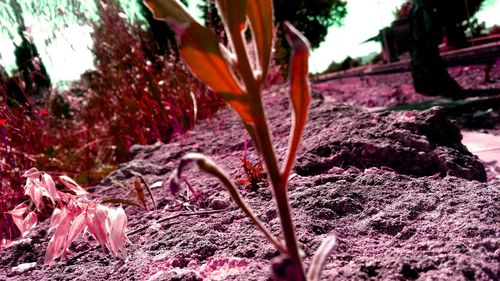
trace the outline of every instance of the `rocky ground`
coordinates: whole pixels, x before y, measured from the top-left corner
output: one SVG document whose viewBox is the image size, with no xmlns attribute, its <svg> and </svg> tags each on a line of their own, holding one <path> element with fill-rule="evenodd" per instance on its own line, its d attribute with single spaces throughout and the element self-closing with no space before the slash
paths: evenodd
<svg viewBox="0 0 500 281">
<path fill-rule="evenodd" d="M 337 96 L 316 84 L 310 117 L 289 190 L 299 240 L 308 265 L 315 250 L 326 236 L 336 233 L 339 243 L 327 264 L 322 280 L 500 280 L 500 179 L 488 176 L 482 164 L 462 143 L 460 129 L 447 118 L 446 109 L 432 108 L 425 111 L 378 111 L 363 109 L 363 102 L 338 103 L 344 95 Z M 278 253 L 261 235 L 230 199 L 222 186 L 213 178 L 195 171 L 185 173 L 189 184 L 197 190 L 197 195 L 187 191 L 175 199 L 160 187 L 153 189 L 160 210 L 147 212 L 128 207 L 130 240 L 128 261 L 124 263 L 102 253 L 91 240 L 83 239 L 73 245 L 72 250 L 82 254 L 51 267 L 42 266 L 47 241 L 47 223 L 41 224 L 26 240 L 3 250 L 0 255 L 0 280 L 270 280 L 269 263 Z M 244 157 L 247 140 L 242 125 L 231 110 L 222 110 L 212 119 L 200 123 L 197 128 L 174 143 L 134 147 L 135 159 L 122 165 L 91 191 L 106 197 L 119 197 L 125 194 L 112 180 L 126 183 L 135 180 L 132 171 L 140 173 L 151 183 L 165 181 L 178 163 L 178 159 L 187 152 L 201 152 L 211 157 L 238 180 L 244 175 L 240 159 Z M 283 159 L 287 144 L 291 115 L 285 87 L 276 88 L 267 95 L 267 109 L 279 159 Z M 256 191 L 241 186 L 243 195 L 261 219 L 275 235 L 280 235 L 280 227 L 269 187 L 265 179 Z M 259 160 L 250 145 L 246 151 L 252 164 Z M 37 262 L 27 270 L 12 270 L 18 264 Z M 373 106 L 388 106 L 400 103 L 381 102 Z M 386 90 L 374 83 L 371 87 L 379 87 L 381 97 Z"/>
</svg>

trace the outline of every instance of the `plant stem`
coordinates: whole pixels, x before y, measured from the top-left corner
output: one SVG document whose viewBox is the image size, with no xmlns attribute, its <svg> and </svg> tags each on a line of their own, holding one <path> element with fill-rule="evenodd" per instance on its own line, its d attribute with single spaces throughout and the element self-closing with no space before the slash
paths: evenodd
<svg viewBox="0 0 500 281">
<path fill-rule="evenodd" d="M 251 101 L 254 119 L 253 120 L 259 146 L 262 152 L 266 168 L 270 178 L 277 207 L 286 247 L 287 253 L 281 253 L 289 255 L 301 272 L 301 276 L 297 276 L 295 281 L 305 281 L 306 279 L 302 261 L 296 237 L 295 230 L 289 205 L 287 190 L 288 179 L 281 176 L 279 167 L 267 122 L 266 116 L 263 105 L 260 84 L 255 78 L 248 58 L 248 54 L 245 47 L 242 34 L 231 34 L 232 42 L 236 55 L 241 77 Z"/>
<path fill-rule="evenodd" d="M 272 183 L 274 196 L 278 210 L 278 213 L 286 247 L 289 255 L 302 273 L 302 276 L 296 280 L 300 281 L 305 280 L 305 273 L 296 237 L 295 229 L 291 213 L 287 191 L 287 183 L 288 179 L 281 177 L 275 156 L 272 142 L 265 117 L 263 116 L 263 121 L 258 125 L 260 130 L 257 130 L 258 138 L 262 142 L 260 143 L 265 163 Z"/>
</svg>

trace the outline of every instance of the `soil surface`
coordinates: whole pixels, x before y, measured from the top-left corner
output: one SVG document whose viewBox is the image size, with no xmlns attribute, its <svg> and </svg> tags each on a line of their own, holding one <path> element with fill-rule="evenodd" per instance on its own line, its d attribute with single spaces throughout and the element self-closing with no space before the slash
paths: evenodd
<svg viewBox="0 0 500 281">
<path fill-rule="evenodd" d="M 325 92 L 315 92 L 308 125 L 289 187 L 289 193 L 299 240 L 308 266 L 315 251 L 325 237 L 334 234 L 338 237 L 338 244 L 327 263 L 322 280 L 500 280 L 500 180 L 495 177 L 488 178 L 482 163 L 461 144 L 462 135 L 457 125 L 448 119 L 443 109 L 434 108 L 421 112 L 373 112 L 337 102 Z M 47 242 L 48 222 L 41 223 L 27 239 L 1 251 L 0 258 L 0 280 L 270 280 L 270 261 L 279 255 L 235 205 L 223 187 L 213 178 L 194 170 L 185 172 L 186 180 L 197 192 L 184 191 L 176 198 L 160 187 L 152 189 L 158 201 L 158 210 L 147 212 L 128 206 L 130 240 L 128 261 L 124 263 L 100 251 L 92 239 L 82 238 L 71 247 L 72 251 L 80 254 L 51 267 L 42 265 Z M 135 159 L 122 165 L 90 191 L 107 198 L 125 197 L 125 193 L 113 180 L 129 184 L 135 179 L 132 171 L 141 173 L 150 184 L 166 181 L 179 160 L 186 152 L 201 152 L 211 157 L 235 179 L 241 179 L 244 173 L 240 159 L 246 155 L 252 163 L 258 163 L 258 158 L 234 112 L 226 108 L 174 143 L 133 147 Z M 287 146 L 291 115 L 286 86 L 272 90 L 266 97 L 266 105 L 278 157 L 282 162 Z M 258 216 L 275 235 L 280 235 L 280 227 L 268 182 L 264 180 L 255 192 L 241 185 L 241 192 Z M 14 267 L 28 263 L 37 263 L 24 270 Z"/>
</svg>

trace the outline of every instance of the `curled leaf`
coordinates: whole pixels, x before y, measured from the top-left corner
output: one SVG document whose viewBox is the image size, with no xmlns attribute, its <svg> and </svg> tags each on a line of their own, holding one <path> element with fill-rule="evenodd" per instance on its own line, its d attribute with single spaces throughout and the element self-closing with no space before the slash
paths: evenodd
<svg viewBox="0 0 500 281">
<path fill-rule="evenodd" d="M 44 260 L 44 264 L 53 264 L 55 259 L 59 257 L 64 254 L 67 231 L 69 230 L 71 222 L 76 214 L 73 212 L 66 211 L 63 215 L 62 213 L 59 223 L 55 228 L 54 234 L 50 240 L 46 250 L 46 252 Z"/>
<path fill-rule="evenodd" d="M 28 209 L 28 206 L 24 203 L 20 203 L 22 204 L 17 205 L 14 209 L 8 212 L 7 213 L 11 214 L 13 217 L 22 218 L 24 214 Z"/>
<path fill-rule="evenodd" d="M 336 236 L 330 236 L 323 240 L 323 241 L 316 252 L 312 260 L 311 267 L 308 273 L 308 279 L 306 280 L 313 281 L 319 281 L 326 262 L 331 253 L 336 245 Z"/>
<path fill-rule="evenodd" d="M 285 22 L 284 25 L 287 39 L 292 48 L 292 54 L 290 66 L 290 97 L 293 107 L 293 120 L 288 150 L 285 164 L 282 173 L 282 177 L 287 179 L 291 171 L 307 120 L 308 112 L 311 98 L 309 78 L 308 77 L 309 41 L 303 35 L 288 22 Z"/>
<path fill-rule="evenodd" d="M 17 205 L 14 209 L 8 212 L 12 217 L 12 219 L 14 223 L 21 233 L 23 237 L 26 236 L 33 227 L 36 226 L 37 222 L 38 222 L 36 214 L 33 212 L 29 212 L 24 218 L 24 215 L 28 209 L 28 207 L 26 204 L 22 203 L 22 204 Z"/>
<path fill-rule="evenodd" d="M 35 205 L 37 209 L 37 210 L 42 211 L 44 207 L 43 198 L 43 187 L 40 186 L 38 179 L 31 179 L 29 177 L 25 186 L 25 194 L 28 195 Z"/>
<path fill-rule="evenodd" d="M 21 176 L 24 177 L 25 177 L 29 179 L 38 179 L 41 174 L 41 173 L 38 169 L 34 168 L 32 168 L 28 170 Z"/>
<path fill-rule="evenodd" d="M 86 224 L 86 212 L 82 212 L 73 220 L 67 234 L 65 244 L 65 248 L 68 248 L 70 244 L 74 241 L 83 230 L 85 228 Z"/>
<path fill-rule="evenodd" d="M 56 208 L 52 213 L 50 226 L 48 232 L 51 232 L 54 228 L 54 227 L 58 225 L 63 215 L 64 217 L 66 214 L 67 209 L 65 208 L 62 210 L 58 208 Z"/>
<path fill-rule="evenodd" d="M 281 244 L 267 229 L 259 219 L 255 215 L 251 209 L 246 203 L 244 199 L 241 196 L 237 188 L 226 173 L 213 161 L 205 155 L 197 153 L 187 153 L 181 160 L 178 169 L 174 171 L 169 182 L 172 184 L 179 185 L 183 170 L 191 166 L 195 165 L 202 171 L 207 173 L 219 179 L 228 190 L 231 196 L 237 205 L 275 247 L 279 251 L 283 253 L 287 252 L 285 248 Z"/>
<path fill-rule="evenodd" d="M 143 189 L 141 184 L 140 181 L 136 181 L 138 180 L 134 181 L 134 187 L 136 191 L 137 198 L 142 205 L 145 210 L 148 210 L 147 206 Z"/>
<path fill-rule="evenodd" d="M 94 206 L 88 210 L 87 215 L 86 213 L 87 229 L 88 231 L 100 245 L 104 253 L 107 243 L 106 220 L 107 216 L 107 208 L 101 205 L 95 206 L 95 203 Z"/>
<path fill-rule="evenodd" d="M 74 192 L 75 192 L 76 195 L 87 195 L 90 194 L 81 187 L 72 179 L 66 176 L 60 176 L 59 178 L 62 184 Z"/>
</svg>

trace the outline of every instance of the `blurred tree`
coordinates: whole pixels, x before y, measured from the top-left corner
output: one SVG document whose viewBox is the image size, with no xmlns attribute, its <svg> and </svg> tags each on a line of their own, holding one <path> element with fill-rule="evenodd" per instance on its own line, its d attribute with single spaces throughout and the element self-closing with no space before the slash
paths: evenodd
<svg viewBox="0 0 500 281">
<path fill-rule="evenodd" d="M 484 0 L 463 0 L 459 1 L 451 0 L 436 0 L 431 2 L 433 13 L 436 19 L 436 25 L 441 26 L 435 31 L 442 35 L 446 36 L 449 45 L 457 47 L 463 47 L 467 46 L 467 40 L 464 32 L 468 29 L 476 29 L 478 24 L 474 20 L 473 16 L 481 7 Z M 410 0 L 406 0 L 395 12 L 396 19 L 402 19 L 409 18 L 414 1 L 420 3 L 420 1 Z"/>
<path fill-rule="evenodd" d="M 398 7 L 394 13 L 396 20 L 400 20 L 409 18 L 411 12 L 412 6 L 412 0 L 407 0 L 399 7 Z"/>
<path fill-rule="evenodd" d="M 325 38 L 329 27 L 333 25 L 341 25 L 345 16 L 347 15 L 347 2 L 342 0 L 273 0 L 275 19 L 277 23 L 281 23 L 284 21 L 289 21 L 305 35 L 309 39 L 312 48 L 317 48 Z"/>
<path fill-rule="evenodd" d="M 14 52 L 16 60 L 17 70 L 23 82 L 23 86 L 22 89 L 27 96 L 34 95 L 40 95 L 47 91 L 51 86 L 51 81 L 44 65 L 39 55 L 37 48 L 32 39 L 25 24 L 23 16 L 23 11 L 21 6 L 17 0 L 10 0 L 10 5 L 17 23 L 17 28 L 18 34 L 21 40 L 21 44 L 15 44 L 15 50 Z"/>
<path fill-rule="evenodd" d="M 273 0 L 275 20 L 277 24 L 287 21 L 291 22 L 298 29 L 309 39 L 312 48 L 317 48 L 325 38 L 329 27 L 333 25 L 341 25 L 345 16 L 347 15 L 346 1 L 342 0 Z M 221 34 L 223 28 L 219 17 L 215 8 L 214 0 L 203 0 L 200 6 L 204 15 L 205 25 L 214 29 L 216 33 Z M 282 30 L 278 29 L 277 39 L 275 45 L 276 50 L 275 59 L 279 64 L 285 64 L 288 60 L 290 54 L 290 50 L 287 44 Z"/>
<path fill-rule="evenodd" d="M 221 38 L 226 42 L 226 38 L 224 34 L 224 27 L 218 14 L 215 3 L 215 0 L 203 0 L 199 7 L 201 10 L 203 14 L 203 18 L 205 26 L 209 27 L 211 29 Z"/>
<path fill-rule="evenodd" d="M 459 47 L 464 47 L 469 44 L 465 35 L 465 21 L 470 21 L 470 17 L 479 10 L 483 0 L 465 0 L 461 1 L 443 0 L 438 1 L 428 0 L 413 0 L 413 3 L 410 15 L 412 45 L 411 43 L 412 71 L 413 82 L 416 92 L 428 95 L 439 95 L 457 98 L 463 97 L 463 91 L 456 81 L 449 75 L 443 62 L 440 56 L 438 46 L 442 41 L 443 36 L 446 36 L 448 45 Z"/>
<path fill-rule="evenodd" d="M 290 22 L 308 38 L 313 49 L 319 47 L 320 43 L 324 41 L 330 26 L 337 25 L 341 25 L 347 13 L 347 2 L 343 0 L 273 0 L 274 6 L 275 22 L 280 23 L 286 21 Z M 280 28 L 277 33 L 275 60 L 281 65 L 286 65 L 290 54 L 290 49 L 285 38 L 283 30 Z M 288 71 L 285 69 L 284 75 Z"/>
<path fill-rule="evenodd" d="M 347 70 L 353 68 L 363 65 L 360 59 L 353 59 L 352 57 L 348 56 L 340 63 L 333 61 L 323 73 L 330 73 Z"/>
</svg>

